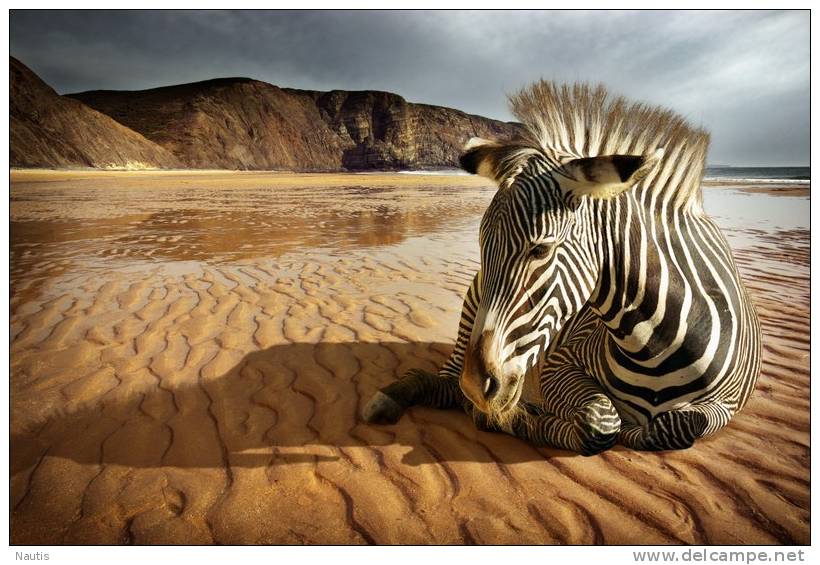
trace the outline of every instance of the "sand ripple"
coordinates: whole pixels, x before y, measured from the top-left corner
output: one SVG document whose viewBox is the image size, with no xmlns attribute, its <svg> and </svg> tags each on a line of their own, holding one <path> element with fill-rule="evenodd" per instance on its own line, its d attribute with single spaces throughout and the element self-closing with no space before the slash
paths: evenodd
<svg viewBox="0 0 820 565">
<path fill-rule="evenodd" d="M 343 544 L 368 543 L 616 543 L 801 544 L 809 542 L 809 235 L 805 230 L 747 235 L 756 242 L 736 255 L 760 311 L 765 339 L 763 369 L 758 389 L 742 414 L 723 432 L 682 453 L 637 453 L 618 448 L 590 459 L 552 449 L 535 449 L 509 436 L 478 432 L 464 414 L 415 408 L 395 427 L 373 427 L 358 421 L 362 401 L 413 366 L 434 371 L 451 349 L 462 295 L 477 265 L 472 232 L 478 206 L 463 221 L 463 234 L 447 233 L 446 218 L 419 220 L 430 211 L 422 198 L 386 207 L 406 227 L 389 241 L 358 239 L 356 245 L 332 244 L 321 250 L 285 247 L 210 261 L 207 250 L 191 250 L 184 231 L 156 229 L 157 219 L 102 214 L 96 229 L 62 212 L 59 220 L 40 217 L 81 232 L 68 243 L 62 227 L 50 238 L 40 229 L 12 232 L 12 254 L 32 268 L 30 278 L 13 267 L 11 541 L 18 544 L 274 543 Z M 374 223 L 353 228 L 331 209 L 329 236 L 343 225 L 365 238 Z M 201 230 L 220 225 L 222 215 L 208 220 L 195 213 Z M 244 236 L 262 246 L 264 230 L 250 227 Z M 33 212 L 13 214 L 15 222 L 35 221 Z M 128 230 L 146 220 L 150 230 Z M 159 259 L 145 258 L 150 247 Z"/>
</svg>

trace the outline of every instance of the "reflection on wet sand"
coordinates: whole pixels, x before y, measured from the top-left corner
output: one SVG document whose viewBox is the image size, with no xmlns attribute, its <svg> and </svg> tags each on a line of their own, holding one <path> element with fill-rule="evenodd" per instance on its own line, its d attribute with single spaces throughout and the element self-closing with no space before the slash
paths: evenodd
<svg viewBox="0 0 820 565">
<path fill-rule="evenodd" d="M 244 175 L 239 178 L 254 184 L 233 186 L 220 191 L 212 188 L 174 184 L 147 182 L 122 188 L 123 180 L 115 173 L 106 174 L 107 184 L 92 174 L 92 184 L 83 174 L 79 185 L 56 180 L 42 181 L 40 175 L 19 173 L 23 178 L 12 190 L 11 250 L 13 306 L 19 295 L 62 273 L 98 272 L 137 263 L 160 266 L 167 262 L 197 261 L 206 264 L 223 264 L 283 256 L 290 252 L 315 253 L 340 253 L 349 249 L 397 244 L 409 237 L 433 236 L 454 230 L 461 231 L 479 217 L 493 191 L 485 185 L 477 185 L 469 176 L 443 188 L 437 178 L 408 190 L 399 186 L 321 185 L 299 177 L 284 186 L 257 186 L 257 175 Z M 361 182 L 363 178 L 382 179 L 376 175 L 328 175 L 324 183 L 341 176 L 341 182 Z M 283 175 L 273 176 L 281 185 Z M 31 292 L 22 297 L 29 301 Z"/>
<path fill-rule="evenodd" d="M 809 540 L 808 343 L 808 223 L 776 228 L 743 218 L 734 199 L 716 213 L 739 247 L 736 257 L 761 312 L 765 334 L 764 365 L 758 391 L 742 414 L 724 432 L 683 453 L 638 453 L 617 449 L 590 459 L 551 449 L 535 449 L 511 437 L 478 432 L 462 413 L 414 409 L 395 427 L 366 426 L 357 419 L 363 400 L 413 366 L 434 370 L 450 353 L 463 293 L 477 268 L 477 222 L 493 191 L 475 178 L 389 175 L 293 175 L 250 173 L 72 173 L 48 171 L 12 174 L 11 412 L 11 538 L 13 543 L 802 543 Z"/>
</svg>

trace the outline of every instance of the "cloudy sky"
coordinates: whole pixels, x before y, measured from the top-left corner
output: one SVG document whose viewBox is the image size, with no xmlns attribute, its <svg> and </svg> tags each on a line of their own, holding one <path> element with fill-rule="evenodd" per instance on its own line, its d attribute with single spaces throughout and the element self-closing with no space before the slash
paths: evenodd
<svg viewBox="0 0 820 565">
<path fill-rule="evenodd" d="M 226 76 L 247 76 L 282 86 L 310 89 L 375 89 L 396 92 L 411 101 L 442 105 L 504 120 L 513 119 L 506 106 L 506 95 L 539 78 L 604 82 L 612 92 L 670 107 L 713 132 L 709 163 L 741 165 L 807 165 L 809 161 L 809 11 L 654 12 L 602 11 L 353 12 L 349 11 L 288 12 L 124 11 L 14 11 L 10 17 L 11 52 L 62 94 L 93 89 L 139 89 Z"/>
</svg>

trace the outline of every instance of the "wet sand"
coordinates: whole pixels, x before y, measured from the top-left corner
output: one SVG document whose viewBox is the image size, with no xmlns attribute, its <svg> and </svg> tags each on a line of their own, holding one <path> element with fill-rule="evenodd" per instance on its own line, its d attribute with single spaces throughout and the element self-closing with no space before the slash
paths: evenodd
<svg viewBox="0 0 820 565">
<path fill-rule="evenodd" d="M 11 542 L 18 544 L 199 544 L 222 543 L 331 544 L 391 543 L 438 544 L 804 544 L 809 542 L 809 220 L 791 225 L 750 225 L 733 206 L 716 216 L 727 232 L 764 324 L 763 370 L 756 392 L 743 412 L 722 432 L 682 452 L 639 453 L 619 447 L 590 459 L 554 449 L 536 449 L 512 437 L 476 431 L 464 414 L 413 408 L 397 426 L 375 427 L 359 422 L 359 410 L 373 392 L 414 366 L 433 370 L 445 360 L 454 340 L 462 294 L 478 266 L 477 231 L 479 219 L 494 191 L 482 180 L 471 177 L 400 175 L 299 175 L 260 173 L 159 173 L 24 171 L 11 173 Z M 765 194 L 737 194 L 737 202 L 764 204 Z M 777 199 L 808 209 L 807 195 Z"/>
<path fill-rule="evenodd" d="M 767 181 L 754 184 L 746 184 L 737 181 L 721 180 L 709 180 L 704 182 L 704 185 L 709 188 L 721 187 L 750 193 L 765 194 L 773 196 L 785 196 L 808 197 L 810 189 L 809 181 L 788 182 L 784 183 L 773 181 Z"/>
</svg>

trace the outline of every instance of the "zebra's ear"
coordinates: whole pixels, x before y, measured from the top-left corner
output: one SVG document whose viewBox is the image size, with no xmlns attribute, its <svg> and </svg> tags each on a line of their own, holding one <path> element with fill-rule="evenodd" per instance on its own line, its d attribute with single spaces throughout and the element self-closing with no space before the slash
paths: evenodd
<svg viewBox="0 0 820 565">
<path fill-rule="evenodd" d="M 563 175 L 558 176 L 560 186 L 565 194 L 573 197 L 588 196 L 592 198 L 605 199 L 614 197 L 629 189 L 649 174 L 658 165 L 664 154 L 663 148 L 656 151 L 642 155 L 612 155 L 575 159 L 565 164 L 562 168 Z"/>
<path fill-rule="evenodd" d="M 527 161 L 537 150 L 518 143 L 510 142 L 503 144 L 495 141 L 474 137 L 467 142 L 459 159 L 462 169 L 470 173 L 486 177 L 496 182 L 499 186 L 506 187 L 510 186 Z"/>
<path fill-rule="evenodd" d="M 459 160 L 462 169 L 471 174 L 476 174 L 497 181 L 495 174 L 497 160 L 496 155 L 500 146 L 497 142 L 477 137 L 472 137 L 465 145 Z"/>
</svg>

